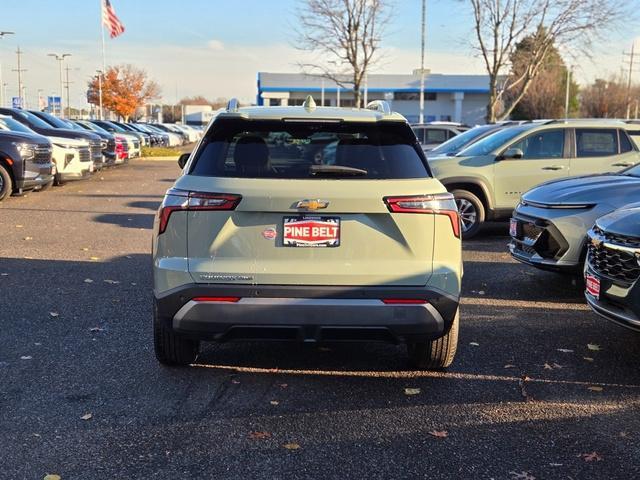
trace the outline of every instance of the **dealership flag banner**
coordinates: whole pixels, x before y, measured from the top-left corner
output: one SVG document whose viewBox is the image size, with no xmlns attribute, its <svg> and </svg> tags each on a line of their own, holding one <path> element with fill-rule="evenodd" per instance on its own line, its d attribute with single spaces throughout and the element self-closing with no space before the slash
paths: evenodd
<svg viewBox="0 0 640 480">
<path fill-rule="evenodd" d="M 102 0 L 102 22 L 104 26 L 106 26 L 109 31 L 110 35 L 112 39 L 122 34 L 125 30 L 124 26 L 115 14 L 115 10 L 111 4 L 110 0 Z"/>
</svg>

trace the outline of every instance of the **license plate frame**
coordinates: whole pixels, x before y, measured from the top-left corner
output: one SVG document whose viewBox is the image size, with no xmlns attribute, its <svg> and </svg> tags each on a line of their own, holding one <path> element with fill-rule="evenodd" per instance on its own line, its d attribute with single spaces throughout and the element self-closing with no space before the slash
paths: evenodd
<svg viewBox="0 0 640 480">
<path fill-rule="evenodd" d="M 601 299 L 600 298 L 601 290 L 601 281 L 599 277 L 588 272 L 585 277 L 585 281 L 586 289 L 587 293 L 593 297 L 597 300 Z"/>
<path fill-rule="evenodd" d="M 341 242 L 341 217 L 333 216 L 297 215 L 295 216 L 283 216 L 283 226 L 282 243 L 284 247 L 295 248 L 336 248 L 340 246 Z M 317 232 L 312 231 L 314 228 L 325 229 Z M 304 230 L 293 230 L 294 227 Z"/>
</svg>

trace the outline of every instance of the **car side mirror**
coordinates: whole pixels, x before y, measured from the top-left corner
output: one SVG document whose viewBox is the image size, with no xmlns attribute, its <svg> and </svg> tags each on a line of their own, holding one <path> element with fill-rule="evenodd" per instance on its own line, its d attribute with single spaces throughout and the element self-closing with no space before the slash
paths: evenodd
<svg viewBox="0 0 640 480">
<path fill-rule="evenodd" d="M 181 155 L 180 156 L 178 160 L 178 164 L 181 169 L 184 169 L 184 167 L 186 164 L 190 156 L 190 153 L 185 153 Z"/>
<path fill-rule="evenodd" d="M 502 155 L 498 157 L 499 160 L 506 159 L 520 159 L 524 157 L 524 154 L 522 150 L 518 148 L 508 148 Z"/>
</svg>

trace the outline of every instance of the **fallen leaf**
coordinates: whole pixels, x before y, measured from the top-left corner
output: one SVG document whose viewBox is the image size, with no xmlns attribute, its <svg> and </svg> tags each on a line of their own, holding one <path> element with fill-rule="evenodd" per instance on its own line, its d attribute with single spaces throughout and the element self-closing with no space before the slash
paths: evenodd
<svg viewBox="0 0 640 480">
<path fill-rule="evenodd" d="M 93 280 L 89 278 L 85 278 L 87 279 L 84 279 L 84 283 L 93 283 Z"/>
<path fill-rule="evenodd" d="M 61 479 L 60 475 L 54 474 L 48 474 L 43 477 L 43 480 L 61 480 Z"/>
<path fill-rule="evenodd" d="M 558 348 L 557 351 L 564 353 L 573 353 L 574 351 L 575 350 L 560 348 Z"/>
<path fill-rule="evenodd" d="M 601 349 L 599 345 L 595 344 L 587 344 L 588 349 L 592 351 L 601 351 Z"/>
<path fill-rule="evenodd" d="M 589 362 L 593 362 L 595 360 L 591 357 L 583 357 L 583 359 Z"/>
<path fill-rule="evenodd" d="M 249 438 L 253 440 L 256 440 L 270 438 L 271 434 L 269 432 L 259 431 L 249 432 Z"/>
<path fill-rule="evenodd" d="M 602 392 L 603 390 L 603 388 L 599 386 L 592 386 L 588 387 L 588 390 L 598 392 Z"/>
<path fill-rule="evenodd" d="M 479 346 L 480 344 L 476 342 L 470 342 L 469 345 L 474 346 Z"/>
<path fill-rule="evenodd" d="M 275 406 L 279 405 L 279 401 L 273 400 L 271 402 L 270 400 L 270 404 L 274 406 Z"/>
<path fill-rule="evenodd" d="M 239 380 L 233 379 L 231 381 L 232 384 L 240 384 L 241 382 Z"/>
<path fill-rule="evenodd" d="M 90 260 L 96 261 L 99 260 L 99 257 L 92 256 L 91 258 L 90 256 Z"/>
<path fill-rule="evenodd" d="M 16 228 L 23 228 L 23 225 L 19 224 L 15 225 Z"/>
<path fill-rule="evenodd" d="M 23 240 L 28 241 L 33 240 L 33 237 L 28 236 L 23 238 L 25 239 Z"/>
<path fill-rule="evenodd" d="M 511 471 L 510 474 L 514 480 L 535 480 L 535 477 L 528 472 L 524 471 L 523 472 L 519 472 Z"/>
<path fill-rule="evenodd" d="M 294 442 L 293 442 L 282 445 L 284 448 L 290 450 L 296 450 L 301 448 L 300 445 Z"/>
<path fill-rule="evenodd" d="M 604 458 L 596 452 L 594 450 L 593 452 L 586 454 L 588 453 L 581 454 L 580 457 L 586 462 L 598 461 L 602 461 Z"/>
<path fill-rule="evenodd" d="M 553 370 L 553 368 L 550 364 L 546 363 L 545 363 L 543 368 L 546 370 Z"/>
<path fill-rule="evenodd" d="M 477 294 L 481 295 L 485 295 L 485 291 L 481 290 L 477 292 L 479 293 Z"/>
<path fill-rule="evenodd" d="M 439 438 L 444 438 L 448 437 L 448 431 L 445 430 L 441 431 L 434 431 L 436 430 L 428 432 L 429 434 L 430 435 Z"/>
<path fill-rule="evenodd" d="M 32 356 L 21 356 L 20 359 L 23 360 L 31 360 L 32 358 Z"/>
<path fill-rule="evenodd" d="M 287 388 L 288 386 L 288 384 L 284 383 L 278 385 L 282 388 Z"/>
<path fill-rule="evenodd" d="M 104 283 L 111 284 L 119 284 L 120 282 L 121 281 L 117 281 L 109 279 L 105 279 L 104 282 Z"/>
<path fill-rule="evenodd" d="M 137 283 L 133 282 L 131 282 L 131 286 L 137 286 Z"/>
<path fill-rule="evenodd" d="M 559 467 L 563 466 L 563 464 L 557 463 L 549 463 L 549 466 L 554 467 Z"/>
<path fill-rule="evenodd" d="M 50 316 L 53 317 L 58 317 L 59 315 L 59 313 L 57 312 L 49 312 Z"/>
<path fill-rule="evenodd" d="M 10 274 L 6 273 L 0 273 L 0 276 L 7 276 Z"/>
<path fill-rule="evenodd" d="M 405 388 L 404 391 L 405 395 L 411 396 L 412 395 L 417 395 L 421 393 L 421 389 L 419 388 Z"/>
<path fill-rule="evenodd" d="M 506 369 L 510 368 L 514 368 L 517 366 L 512 364 L 507 364 L 502 367 Z"/>
<path fill-rule="evenodd" d="M 90 249 L 86 247 L 84 247 L 80 250 L 84 251 L 88 251 Z"/>
<path fill-rule="evenodd" d="M 92 327 L 88 330 L 91 332 L 100 332 L 104 331 L 104 329 L 100 327 Z"/>
<path fill-rule="evenodd" d="M 85 420 L 90 420 L 92 418 L 92 414 L 91 413 L 87 413 L 79 418 L 82 418 L 80 419 L 87 421 Z"/>
<path fill-rule="evenodd" d="M 628 433 L 624 431 L 623 431 L 619 433 L 619 436 L 622 438 L 626 438 L 628 437 Z"/>
<path fill-rule="evenodd" d="M 126 255 L 125 258 L 130 259 L 133 257 L 129 255 Z"/>
<path fill-rule="evenodd" d="M 34 436 L 38 438 L 41 437 L 41 434 L 37 433 L 33 433 Z"/>
</svg>

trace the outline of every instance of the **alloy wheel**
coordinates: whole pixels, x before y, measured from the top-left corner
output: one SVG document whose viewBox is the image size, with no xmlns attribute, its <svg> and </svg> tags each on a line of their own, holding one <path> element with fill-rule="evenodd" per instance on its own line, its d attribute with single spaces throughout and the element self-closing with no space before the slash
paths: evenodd
<svg viewBox="0 0 640 480">
<path fill-rule="evenodd" d="M 461 220 L 463 232 L 466 232 L 472 228 L 477 222 L 478 215 L 475 207 L 471 201 L 461 198 L 456 200 L 456 204 L 457 204 Z"/>
</svg>

